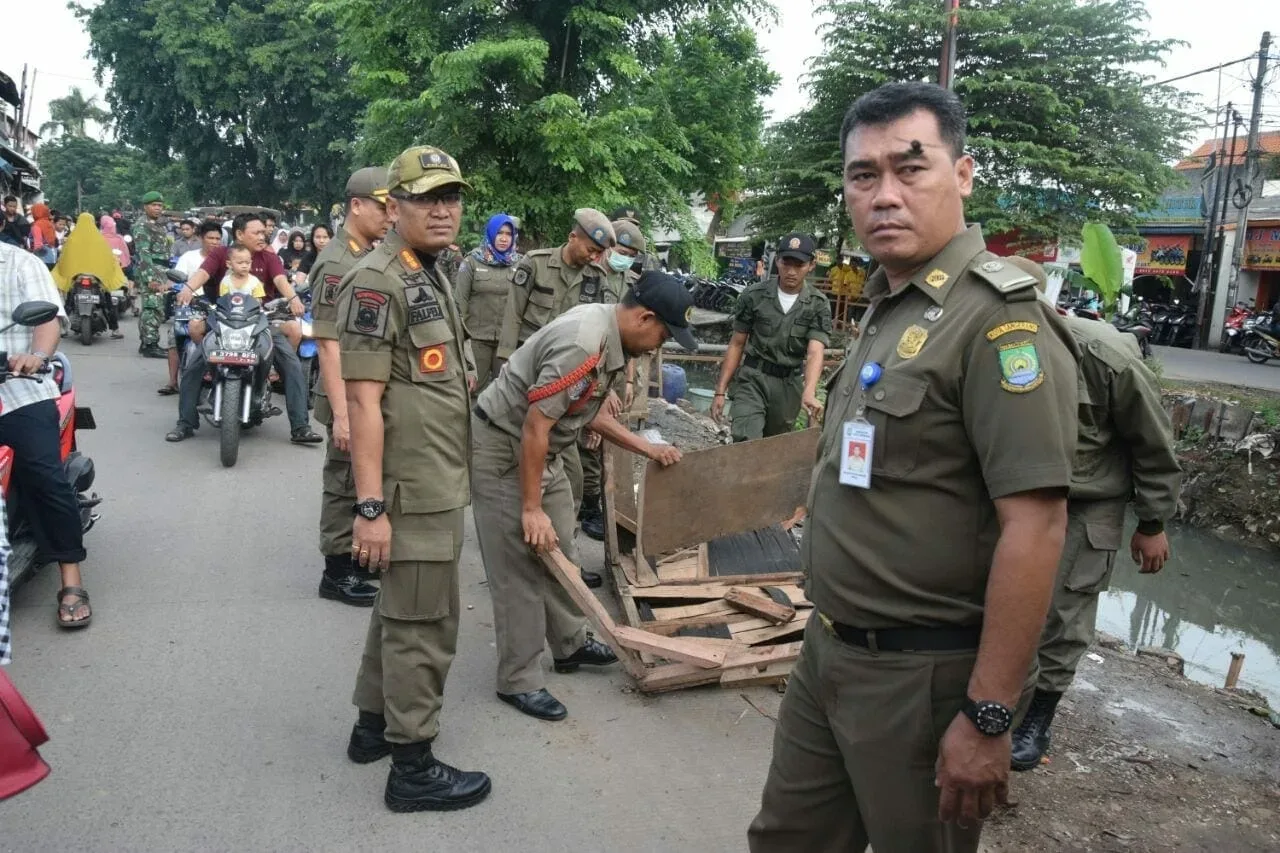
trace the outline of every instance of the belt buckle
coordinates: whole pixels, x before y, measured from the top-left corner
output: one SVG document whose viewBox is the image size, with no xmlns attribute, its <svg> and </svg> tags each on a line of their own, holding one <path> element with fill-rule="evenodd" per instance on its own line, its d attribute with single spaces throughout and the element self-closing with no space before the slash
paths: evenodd
<svg viewBox="0 0 1280 853">
<path fill-rule="evenodd" d="M 875 629 L 867 629 L 866 632 L 867 648 L 873 655 L 877 655 L 880 651 L 877 640 L 877 633 Z"/>
<path fill-rule="evenodd" d="M 836 636 L 833 621 L 825 614 L 819 611 L 817 614 L 822 625 L 829 635 Z"/>
</svg>

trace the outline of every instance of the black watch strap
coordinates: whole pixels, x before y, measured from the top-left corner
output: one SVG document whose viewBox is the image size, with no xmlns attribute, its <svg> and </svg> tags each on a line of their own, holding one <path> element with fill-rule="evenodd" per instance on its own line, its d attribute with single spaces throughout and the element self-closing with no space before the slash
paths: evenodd
<svg viewBox="0 0 1280 853">
<path fill-rule="evenodd" d="M 1014 715 L 1014 710 L 998 702 L 981 700 L 976 701 L 967 697 L 962 711 L 982 734 L 993 737 L 1002 735 L 1011 728 Z"/>
<path fill-rule="evenodd" d="M 1137 526 L 1137 532 L 1142 535 L 1147 536 L 1153 536 L 1164 532 L 1165 528 L 1163 520 L 1157 519 L 1140 520 Z"/>
<path fill-rule="evenodd" d="M 358 515 L 370 520 L 374 520 L 382 515 L 386 512 L 386 504 L 384 500 L 370 498 L 358 502 L 353 505 L 353 512 Z"/>
</svg>

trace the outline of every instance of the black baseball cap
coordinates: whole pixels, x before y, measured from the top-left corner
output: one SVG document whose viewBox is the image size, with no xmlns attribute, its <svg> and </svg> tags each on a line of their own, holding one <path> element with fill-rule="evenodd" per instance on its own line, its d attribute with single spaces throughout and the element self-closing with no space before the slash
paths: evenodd
<svg viewBox="0 0 1280 853">
<path fill-rule="evenodd" d="M 793 258 L 807 263 L 814 259 L 816 246 L 812 237 L 802 232 L 792 232 L 782 237 L 777 246 L 777 251 L 780 257 Z"/>
<path fill-rule="evenodd" d="M 642 274 L 633 286 L 631 293 L 637 303 L 655 313 L 666 325 L 672 336 L 682 347 L 690 352 L 698 352 L 698 343 L 691 333 L 690 324 L 694 308 L 693 298 L 687 288 L 675 277 L 660 271 L 647 271 Z"/>
</svg>

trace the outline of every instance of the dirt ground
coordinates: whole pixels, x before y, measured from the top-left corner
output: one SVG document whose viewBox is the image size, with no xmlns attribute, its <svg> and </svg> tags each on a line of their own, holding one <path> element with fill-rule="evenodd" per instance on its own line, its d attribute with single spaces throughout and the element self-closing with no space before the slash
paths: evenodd
<svg viewBox="0 0 1280 853">
<path fill-rule="evenodd" d="M 1184 441 L 1179 444 L 1179 456 L 1184 468 L 1184 481 L 1179 514 L 1181 520 L 1195 526 L 1212 530 L 1219 535 L 1262 547 L 1274 548 L 1280 545 L 1280 451 L 1267 458 L 1257 452 L 1251 454 L 1222 443 Z M 1280 450 L 1280 441 L 1272 440 Z"/>
</svg>

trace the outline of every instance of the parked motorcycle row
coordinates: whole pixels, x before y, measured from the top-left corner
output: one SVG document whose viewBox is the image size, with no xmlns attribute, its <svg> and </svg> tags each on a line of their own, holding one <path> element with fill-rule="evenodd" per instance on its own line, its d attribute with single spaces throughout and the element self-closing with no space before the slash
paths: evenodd
<svg viewBox="0 0 1280 853">
<path fill-rule="evenodd" d="M 1117 330 L 1135 336 L 1143 358 L 1152 356 L 1152 344 L 1181 339 L 1187 316 L 1186 312 L 1176 315 L 1166 306 L 1149 304 L 1138 298 L 1124 314 L 1117 312 L 1112 321 Z M 1075 296 L 1064 290 L 1058 301 L 1058 310 L 1061 314 L 1079 317 L 1104 323 L 1102 303 L 1091 290 Z M 1194 317 L 1190 317 L 1191 328 L 1194 329 Z"/>
<path fill-rule="evenodd" d="M 1256 364 L 1264 364 L 1271 359 L 1280 358 L 1280 303 L 1268 311 L 1257 311 L 1248 303 L 1240 302 L 1235 305 L 1224 322 L 1224 340 L 1222 346 L 1223 352 L 1238 352 Z"/>
<path fill-rule="evenodd" d="M 695 276 L 685 276 L 684 283 L 693 298 L 695 306 L 702 309 L 728 314 L 733 312 L 738 298 L 749 285 L 756 281 L 753 277 L 729 274 L 718 280 L 712 280 Z"/>
</svg>

